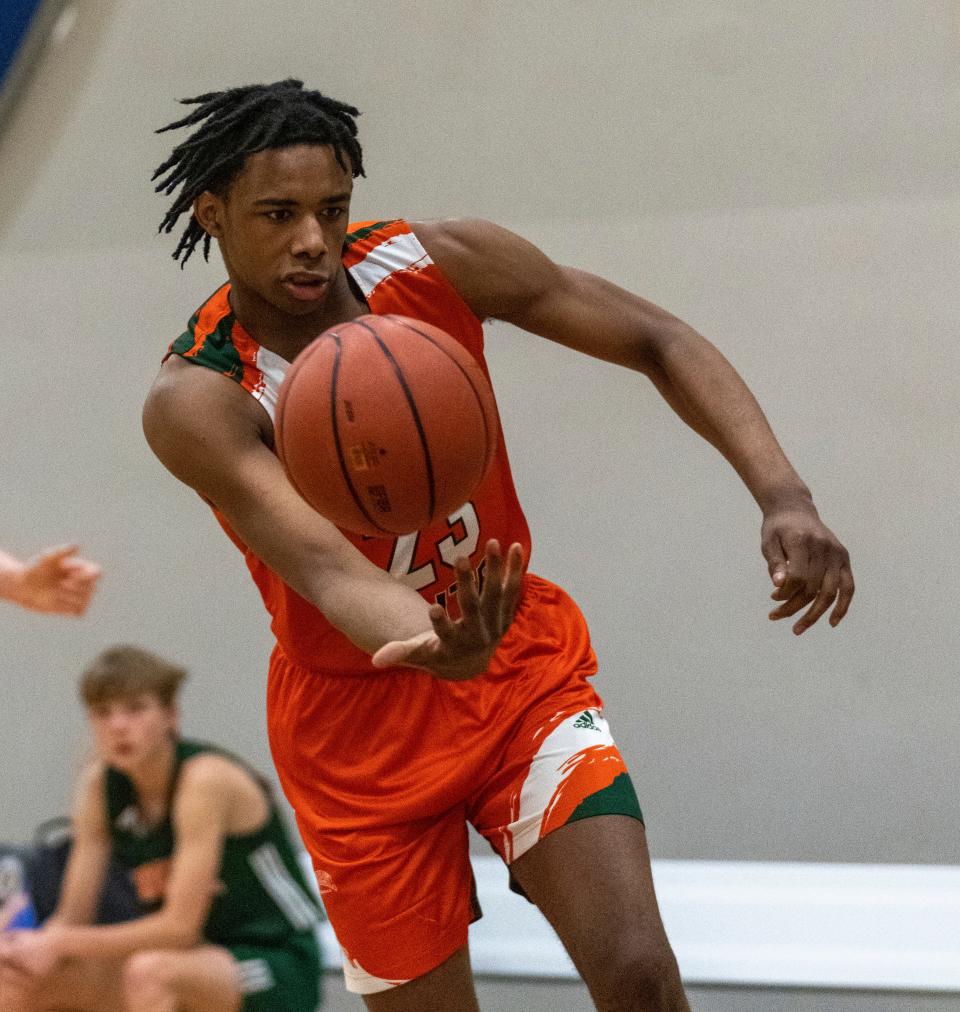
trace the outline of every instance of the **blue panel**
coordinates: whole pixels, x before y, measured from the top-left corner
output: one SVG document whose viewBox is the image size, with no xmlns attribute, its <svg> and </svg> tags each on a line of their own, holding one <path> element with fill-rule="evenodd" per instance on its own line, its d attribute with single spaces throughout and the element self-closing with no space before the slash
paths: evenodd
<svg viewBox="0 0 960 1012">
<path fill-rule="evenodd" d="M 21 46 L 27 37 L 35 16 L 42 4 L 42 0 L 1 0 L 0 5 L 0 88 L 1 88 L 16 58 Z"/>
</svg>

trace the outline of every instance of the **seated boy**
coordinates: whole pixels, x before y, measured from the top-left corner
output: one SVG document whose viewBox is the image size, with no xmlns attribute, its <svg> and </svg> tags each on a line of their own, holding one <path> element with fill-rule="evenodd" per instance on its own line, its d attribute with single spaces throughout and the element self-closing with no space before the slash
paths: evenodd
<svg viewBox="0 0 960 1012">
<path fill-rule="evenodd" d="M 84 672 L 80 686 L 99 756 L 83 776 L 74 811 L 74 841 L 57 909 L 39 930 L 0 934 L 0 1007 L 7 1012 L 55 1009 L 139 1012 L 259 1012 L 269 1010 L 314 1012 L 319 1002 L 320 964 L 315 932 L 319 914 L 266 785 L 238 759 L 213 747 L 179 738 L 176 694 L 186 672 L 141 649 L 124 646 L 108 649 Z M 110 854 L 131 871 L 144 916 L 127 923 L 107 926 L 91 925 Z"/>
</svg>

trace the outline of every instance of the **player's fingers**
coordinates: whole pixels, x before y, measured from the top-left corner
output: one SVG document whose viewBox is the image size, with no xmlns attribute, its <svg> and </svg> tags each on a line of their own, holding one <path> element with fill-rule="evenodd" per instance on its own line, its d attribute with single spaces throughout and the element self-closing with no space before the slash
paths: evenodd
<svg viewBox="0 0 960 1012">
<path fill-rule="evenodd" d="M 789 600 L 802 590 L 805 585 L 809 564 L 807 549 L 806 545 L 800 536 L 781 539 L 786 551 L 787 576 L 779 590 L 778 600 Z"/>
<path fill-rule="evenodd" d="M 808 565 L 805 577 L 805 589 L 811 596 L 815 597 L 819 595 L 828 571 L 829 556 L 825 546 L 818 545 L 808 547 Z"/>
<path fill-rule="evenodd" d="M 839 575 L 835 569 L 829 571 L 825 574 L 819 590 L 811 606 L 806 612 L 793 626 L 793 631 L 796 635 L 800 635 L 819 620 L 836 598 L 839 582 Z"/>
<path fill-rule="evenodd" d="M 77 544 L 66 544 L 64 545 L 54 546 L 39 553 L 35 560 L 35 564 L 47 566 L 56 566 L 73 555 L 79 550 Z"/>
<path fill-rule="evenodd" d="M 463 619 L 473 628 L 478 630 L 482 622 L 482 614 L 475 575 L 468 557 L 462 556 L 455 561 L 455 569 L 458 601 Z"/>
<path fill-rule="evenodd" d="M 458 634 L 458 625 L 451 619 L 446 611 L 442 606 L 435 604 L 429 609 L 429 616 L 433 627 L 433 631 L 439 639 L 445 642 L 451 641 Z"/>
<path fill-rule="evenodd" d="M 502 593 L 500 603 L 500 625 L 499 634 L 501 635 L 511 624 L 519 602 L 522 587 L 523 571 L 523 554 L 522 547 L 517 543 L 513 543 L 508 551 L 506 568 L 502 586 Z"/>
<path fill-rule="evenodd" d="M 504 572 L 504 561 L 498 541 L 492 539 L 486 543 L 482 587 L 480 594 L 480 603 L 486 628 L 494 635 L 498 635 L 499 628 L 502 597 L 502 584 Z"/>
<path fill-rule="evenodd" d="M 840 569 L 839 580 L 839 588 L 836 605 L 829 619 L 831 626 L 836 626 L 843 618 L 847 612 L 855 592 L 855 585 L 851 569 L 848 563 Z"/>
<path fill-rule="evenodd" d="M 425 667 L 425 644 L 430 643 L 436 643 L 434 631 L 427 631 L 409 639 L 401 641 L 392 641 L 384 645 L 375 652 L 372 657 L 373 667 L 382 668 L 398 665 Z M 431 621 L 433 616 L 431 608 Z"/>
<path fill-rule="evenodd" d="M 778 536 L 774 536 L 762 545 L 762 550 L 768 564 L 768 572 L 772 582 L 779 591 L 787 579 L 787 563 L 786 554 Z"/>
<path fill-rule="evenodd" d="M 774 621 L 794 615 L 813 599 L 805 590 L 801 589 L 788 600 L 769 613 L 769 618 Z"/>
<path fill-rule="evenodd" d="M 61 568 L 70 578 L 87 582 L 94 582 L 99 579 L 102 574 L 102 568 L 97 564 L 80 558 L 67 558 L 61 563 Z"/>
</svg>

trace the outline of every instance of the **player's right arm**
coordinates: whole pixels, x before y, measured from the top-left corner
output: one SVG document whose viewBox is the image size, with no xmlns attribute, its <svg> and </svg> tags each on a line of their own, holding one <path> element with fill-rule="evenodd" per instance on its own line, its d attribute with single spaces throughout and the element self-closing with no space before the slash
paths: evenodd
<svg viewBox="0 0 960 1012">
<path fill-rule="evenodd" d="M 86 771 L 79 786 L 72 815 L 72 844 L 57 905 L 46 924 L 81 925 L 93 923 L 109 860 L 111 849 L 105 799 L 104 769 L 101 764 L 95 764 Z"/>
<path fill-rule="evenodd" d="M 218 374 L 173 357 L 165 363 L 146 401 L 143 418 L 145 435 L 153 451 L 170 472 L 216 506 L 243 542 L 294 590 L 317 607 L 333 625 L 380 664 L 404 664 L 424 668 L 443 678 L 468 678 L 483 672 L 511 620 L 519 592 L 522 564 L 518 546 L 512 549 L 503 563 L 497 546 L 488 551 L 488 574 L 502 573 L 501 579 L 488 578 L 480 595 L 468 567 L 456 567 L 464 618 L 453 623 L 438 606 L 431 607 L 422 596 L 371 563 L 335 526 L 306 505 L 289 481 L 271 448 L 272 430 L 266 412 L 237 385 Z"/>
</svg>

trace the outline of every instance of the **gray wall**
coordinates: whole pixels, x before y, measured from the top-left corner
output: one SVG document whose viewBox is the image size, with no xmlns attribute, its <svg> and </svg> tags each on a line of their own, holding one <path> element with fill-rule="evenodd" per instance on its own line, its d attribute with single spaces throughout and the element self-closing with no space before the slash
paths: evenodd
<svg viewBox="0 0 960 1012">
<path fill-rule="evenodd" d="M 715 341 L 748 380 L 823 513 L 853 553 L 859 598 L 841 629 L 815 628 L 799 640 L 766 619 L 768 579 L 759 551 L 759 512 L 726 464 L 675 419 L 645 380 L 497 324 L 488 329 L 488 350 L 519 490 L 535 534 L 534 569 L 568 587 L 588 614 L 601 662 L 599 686 L 643 800 L 655 857 L 960 863 L 955 622 L 958 428 L 954 422 L 959 298 L 955 281 L 958 21 L 948 0 L 812 0 L 790 6 L 761 0 L 503 4 L 392 3 L 161 4 L 80 0 L 74 30 L 46 55 L 0 140 L 0 318 L 4 330 L 0 398 L 0 545 L 21 554 L 74 537 L 107 571 L 90 616 L 74 624 L 0 608 L 3 751 L 0 837 L 23 837 L 38 820 L 63 809 L 86 742 L 73 688 L 79 667 L 105 644 L 134 640 L 191 666 L 186 730 L 226 742 L 268 768 L 261 697 L 270 634 L 244 565 L 199 501 L 156 464 L 140 436 L 139 408 L 165 346 L 223 274 L 218 262 L 178 270 L 155 230 L 165 206 L 147 181 L 172 141 L 151 131 L 177 115 L 176 98 L 228 85 L 293 75 L 359 106 L 369 178 L 358 185 L 353 217 L 482 214 L 525 234 L 558 260 L 594 270 L 673 310 Z"/>
</svg>

